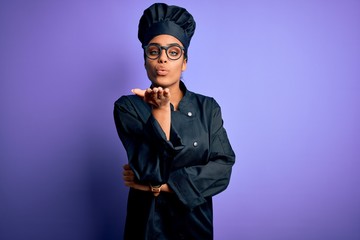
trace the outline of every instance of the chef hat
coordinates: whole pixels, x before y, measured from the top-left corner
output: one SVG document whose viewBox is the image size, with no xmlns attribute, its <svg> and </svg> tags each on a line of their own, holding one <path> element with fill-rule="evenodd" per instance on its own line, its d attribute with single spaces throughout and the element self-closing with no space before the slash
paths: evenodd
<svg viewBox="0 0 360 240">
<path fill-rule="evenodd" d="M 187 54 L 187 50 L 189 46 L 190 42 L 195 30 L 196 24 L 191 14 L 184 8 L 176 6 L 170 6 L 166 4 L 162 3 L 155 3 L 145 10 L 139 22 L 138 31 L 138 37 L 143 46 L 145 46 L 149 43 L 151 39 L 158 35 L 165 34 L 171 35 L 178 39 L 183 45 L 185 49 L 185 57 Z"/>
</svg>

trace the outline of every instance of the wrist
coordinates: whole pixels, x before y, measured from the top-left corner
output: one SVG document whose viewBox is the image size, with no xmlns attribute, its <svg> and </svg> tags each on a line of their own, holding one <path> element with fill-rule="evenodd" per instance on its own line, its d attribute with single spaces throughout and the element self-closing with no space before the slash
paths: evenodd
<svg viewBox="0 0 360 240">
<path fill-rule="evenodd" d="M 164 185 L 160 184 L 162 185 L 153 185 L 149 184 L 150 190 L 153 194 L 155 198 L 156 197 L 159 196 L 161 191 L 162 186 Z"/>
<path fill-rule="evenodd" d="M 158 106 L 152 105 L 152 111 L 157 111 L 161 112 L 159 111 L 166 112 L 170 112 L 171 110 L 170 106 L 170 102 L 164 105 L 160 105 Z"/>
<path fill-rule="evenodd" d="M 172 193 L 173 191 L 169 186 L 168 184 L 163 184 L 161 190 L 163 192 Z"/>
</svg>

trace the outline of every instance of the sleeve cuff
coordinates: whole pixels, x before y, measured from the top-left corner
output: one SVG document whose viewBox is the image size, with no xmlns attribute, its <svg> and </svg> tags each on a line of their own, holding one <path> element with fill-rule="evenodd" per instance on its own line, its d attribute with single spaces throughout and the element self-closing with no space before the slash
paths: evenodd
<svg viewBox="0 0 360 240">
<path fill-rule="evenodd" d="M 180 201 L 186 206 L 191 209 L 206 202 L 206 200 L 200 193 L 194 185 L 188 176 L 185 169 L 180 169 L 170 174 L 169 181 L 168 179 L 168 184 L 171 188 L 177 195 Z"/>
</svg>

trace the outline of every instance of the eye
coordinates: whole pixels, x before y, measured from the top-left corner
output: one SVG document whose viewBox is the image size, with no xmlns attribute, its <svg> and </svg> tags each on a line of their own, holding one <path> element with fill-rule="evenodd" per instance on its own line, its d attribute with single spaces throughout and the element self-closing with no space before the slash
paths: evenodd
<svg viewBox="0 0 360 240">
<path fill-rule="evenodd" d="M 157 50 L 153 50 L 148 53 L 153 56 L 159 55 L 159 51 Z"/>
<path fill-rule="evenodd" d="M 172 46 L 174 47 L 170 47 L 168 50 L 168 52 L 169 56 L 173 57 L 177 57 L 181 52 L 181 49 L 177 46 Z"/>
<path fill-rule="evenodd" d="M 159 54 L 159 48 L 155 46 L 149 46 L 147 50 L 147 55 L 152 56 L 158 56 Z"/>
</svg>

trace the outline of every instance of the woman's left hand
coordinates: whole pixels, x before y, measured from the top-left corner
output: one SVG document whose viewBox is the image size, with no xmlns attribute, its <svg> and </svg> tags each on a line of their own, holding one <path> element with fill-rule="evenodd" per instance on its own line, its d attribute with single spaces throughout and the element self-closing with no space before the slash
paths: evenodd
<svg viewBox="0 0 360 240">
<path fill-rule="evenodd" d="M 143 191 L 150 191 L 150 187 L 147 185 L 140 184 L 136 182 L 135 174 L 134 173 L 130 167 L 129 164 L 125 164 L 123 167 L 123 177 L 125 185 L 132 188 Z"/>
<path fill-rule="evenodd" d="M 135 175 L 133 171 L 130 167 L 129 164 L 125 164 L 123 167 L 123 177 L 125 185 L 132 188 L 143 191 L 151 191 L 150 186 L 137 183 L 136 180 Z M 163 184 L 161 188 L 161 191 L 164 192 L 174 192 L 169 187 L 167 184 Z"/>
</svg>

